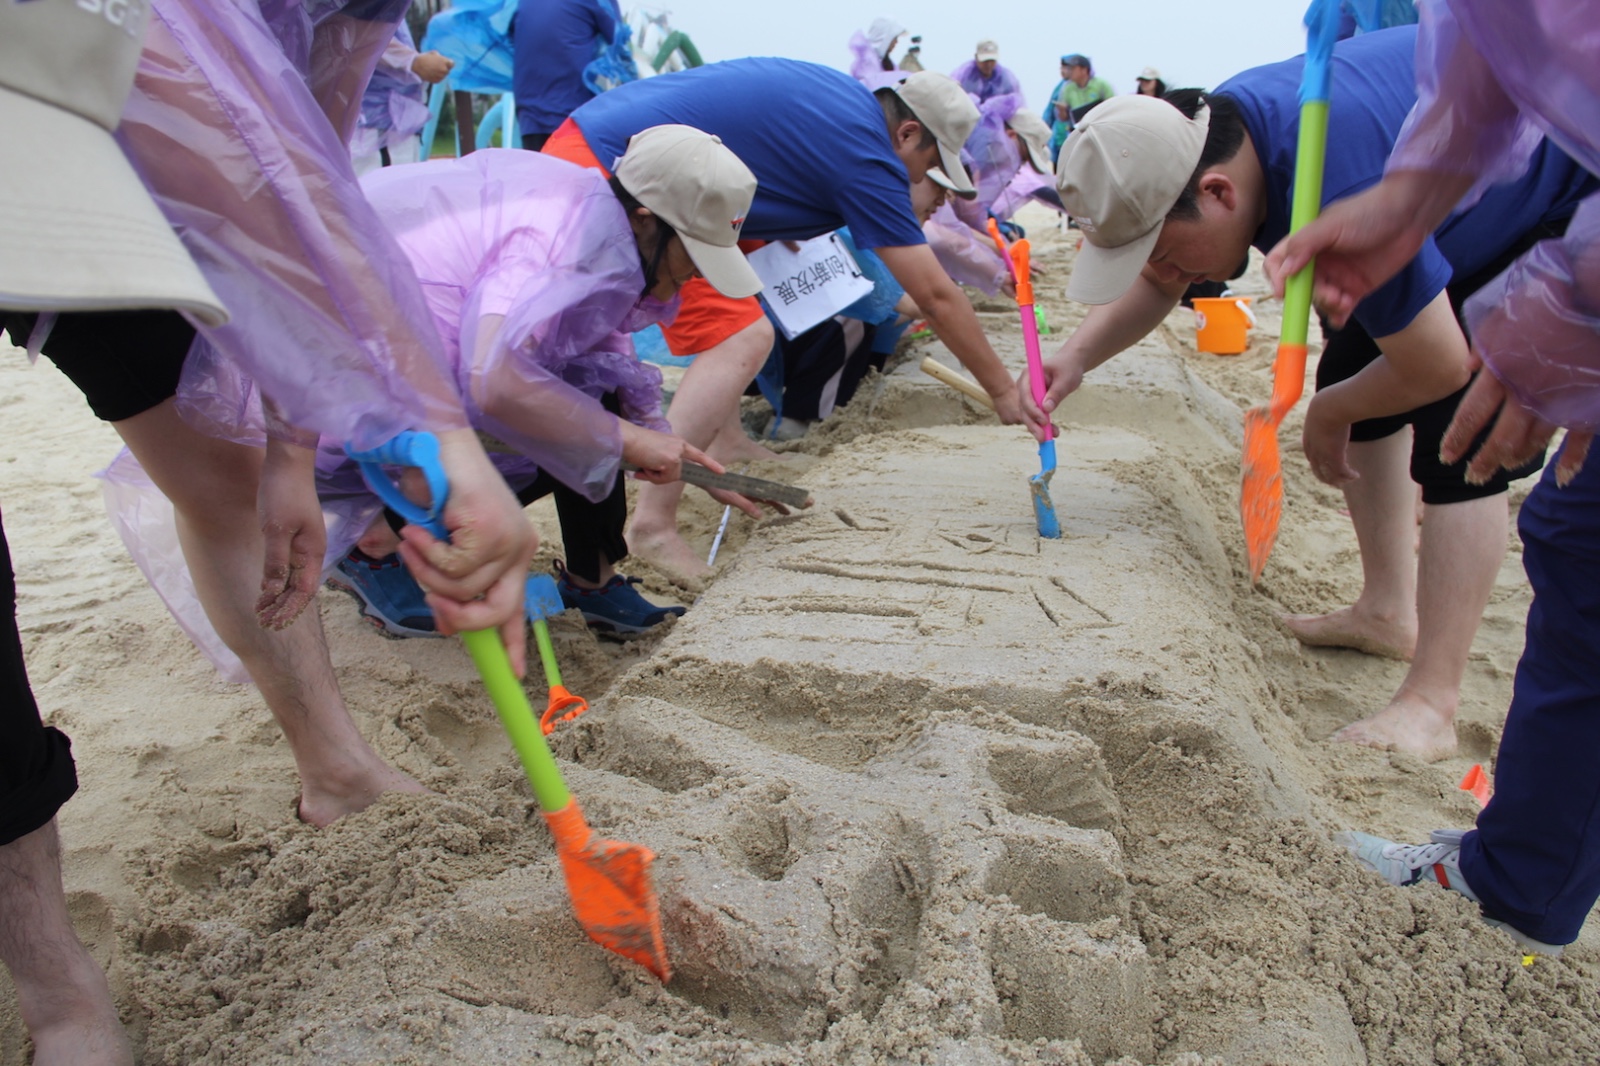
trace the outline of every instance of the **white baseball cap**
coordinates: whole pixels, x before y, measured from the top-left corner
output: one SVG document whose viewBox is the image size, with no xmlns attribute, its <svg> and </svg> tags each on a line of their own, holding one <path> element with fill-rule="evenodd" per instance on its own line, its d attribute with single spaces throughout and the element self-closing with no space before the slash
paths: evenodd
<svg viewBox="0 0 1600 1066">
<path fill-rule="evenodd" d="M 1007 126 L 1017 134 L 1024 144 L 1029 160 L 1040 173 L 1053 174 L 1053 166 L 1048 146 L 1051 136 L 1051 129 L 1036 112 L 1026 109 L 1018 109 L 1007 122 Z"/>
<path fill-rule="evenodd" d="M 68 0 L 0 0 L 0 249 L 0 306 L 17 310 L 68 311 L 172 307 L 187 312 L 206 325 L 221 325 L 229 317 L 111 136 L 133 82 L 149 8 L 147 0 L 101 5 Z"/>
<path fill-rule="evenodd" d="M 1136 80 L 1143 81 L 1152 81 L 1161 80 L 1162 77 L 1158 69 L 1152 66 L 1146 66 L 1141 72 Z"/>
<path fill-rule="evenodd" d="M 612 170 L 623 186 L 644 206 L 674 228 L 700 274 L 723 295 L 736 298 L 753 296 L 764 287 L 737 244 L 758 183 L 754 175 L 717 137 L 686 125 L 659 125 L 635 134 Z"/>
<path fill-rule="evenodd" d="M 1116 300 L 1134 283 L 1158 239 L 1166 217 L 1186 187 L 1199 162 L 1209 128 L 1209 110 L 1203 106 L 1192 120 L 1167 101 L 1142 95 L 1122 95 L 1099 104 L 1072 130 L 1057 161 L 1057 187 L 1068 213 L 1077 222 L 1085 238 L 1066 289 L 1070 300 L 1099 305 Z"/>
<path fill-rule="evenodd" d="M 991 60 L 998 60 L 1000 52 L 997 42 L 991 39 L 986 39 L 978 43 L 975 50 L 975 61 L 980 62 Z"/>
<path fill-rule="evenodd" d="M 961 161 L 961 151 L 981 117 L 978 108 L 960 85 L 946 75 L 930 71 L 922 71 L 911 75 L 893 89 L 922 125 L 934 136 L 938 145 L 942 169 L 952 191 L 966 198 L 975 197 L 976 191 Z"/>
</svg>

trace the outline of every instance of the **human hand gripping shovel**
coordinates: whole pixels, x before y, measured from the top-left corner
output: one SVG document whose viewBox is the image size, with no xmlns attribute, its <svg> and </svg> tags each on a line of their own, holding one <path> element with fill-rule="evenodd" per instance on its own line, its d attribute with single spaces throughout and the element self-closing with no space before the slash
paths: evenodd
<svg viewBox="0 0 1600 1066">
<path fill-rule="evenodd" d="M 1284 497 L 1277 429 L 1303 393 L 1314 263 L 1309 262 L 1286 282 L 1279 344 L 1274 364 L 1273 394 L 1269 404 L 1253 407 L 1245 413 L 1240 507 L 1252 584 L 1259 580 L 1274 545 L 1281 519 Z M 1300 122 L 1291 210 L 1291 234 L 1316 218 L 1320 210 L 1328 120 L 1331 54 L 1338 24 L 1338 0 L 1314 0 L 1305 17 L 1308 43 L 1300 94 Z"/>
<path fill-rule="evenodd" d="M 1008 264 L 1015 285 L 1026 349 L 1030 389 L 1035 403 L 1041 406 L 1046 394 L 1031 282 L 1030 244 L 1025 237 L 1008 248 L 994 219 L 990 218 L 988 224 L 989 233 Z M 1061 529 L 1048 486 L 1056 468 L 1055 427 L 1047 421 L 1044 440 L 1039 445 L 1041 472 L 1028 479 L 1039 535 L 1052 540 L 1061 537 Z"/>
<path fill-rule="evenodd" d="M 505 647 L 494 629 L 461 634 L 519 757 L 553 838 L 578 924 L 595 942 L 648 968 L 664 982 L 672 976 L 660 927 L 659 908 L 650 875 L 653 852 L 642 846 L 595 837 L 565 785 L 523 689 L 513 671 Z M 371 451 L 346 450 L 359 464 L 368 484 L 392 509 L 442 539 L 449 535 L 441 519 L 449 488 L 432 434 L 407 432 Z M 404 496 L 382 469 L 384 465 L 418 467 L 427 479 L 432 505 L 424 510 Z"/>
</svg>

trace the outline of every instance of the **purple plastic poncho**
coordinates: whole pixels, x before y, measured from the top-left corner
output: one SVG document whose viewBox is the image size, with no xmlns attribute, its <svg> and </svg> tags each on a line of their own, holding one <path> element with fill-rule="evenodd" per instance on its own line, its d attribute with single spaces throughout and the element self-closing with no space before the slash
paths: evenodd
<svg viewBox="0 0 1600 1066">
<path fill-rule="evenodd" d="M 1419 97 L 1387 167 L 1478 177 L 1466 205 L 1490 185 L 1519 175 L 1542 134 L 1591 172 L 1600 175 L 1600 1 L 1576 0 L 1429 0 L 1422 4 L 1417 64 Z M 1468 301 L 1465 310 L 1475 346 L 1493 372 L 1522 403 L 1550 423 L 1581 430 L 1600 429 L 1600 198 L 1598 194 L 1582 202 L 1562 240 L 1543 241 Z"/>
<path fill-rule="evenodd" d="M 1020 94 L 1007 94 L 980 101 L 975 100 L 981 117 L 963 147 L 963 161 L 972 167 L 977 196 L 973 203 L 982 208 L 985 219 L 989 208 L 1000 196 L 1022 165 L 1022 156 L 1008 132 L 1008 123 L 1024 102 Z"/>
<path fill-rule="evenodd" d="M 1009 220 L 1028 200 L 1034 200 L 1060 212 L 1059 202 L 1054 202 L 1039 195 L 1047 190 L 1052 191 L 1056 188 L 1053 176 L 1041 173 L 1029 165 L 1022 165 L 1007 186 L 990 206 L 991 213 L 998 219 Z"/>
<path fill-rule="evenodd" d="M 947 202 L 936 211 L 923 226 L 924 234 L 941 267 L 957 283 L 977 288 L 990 296 L 995 295 L 1009 275 L 1007 265 L 986 233 L 981 235 L 957 215 L 951 204 Z"/>
<path fill-rule="evenodd" d="M 437 325 L 474 424 L 523 454 L 491 453 L 491 459 L 515 488 L 530 483 L 542 469 L 598 501 L 611 491 L 622 455 L 618 421 L 597 399 L 615 391 L 624 417 L 647 428 L 671 432 L 660 412 L 660 372 L 635 358 L 629 333 L 667 317 L 676 305 L 639 297 L 644 281 L 636 244 L 621 206 L 600 174 L 538 153 L 489 149 L 458 160 L 382 169 L 363 182 L 379 215 L 417 270 L 422 304 Z M 103 474 L 108 507 L 135 560 L 191 639 L 229 680 L 246 680 L 242 667 L 212 629 L 197 599 L 175 536 L 171 507 L 126 452 Z M 327 532 L 324 574 L 343 558 L 383 507 L 335 439 L 317 449 L 318 484 Z"/>
<path fill-rule="evenodd" d="M 905 71 L 883 69 L 883 61 L 897 39 L 906 30 L 893 20 L 878 18 L 867 31 L 857 31 L 848 42 L 852 57 L 850 75 L 873 91 L 881 87 L 897 85 L 907 76 Z"/>
<path fill-rule="evenodd" d="M 980 72 L 975 59 L 966 61 L 951 72 L 950 76 L 967 92 L 982 101 L 1001 95 L 1015 94 L 1021 97 L 1022 90 L 1019 78 L 1006 67 L 997 63 L 992 78 L 985 79 Z"/>
<path fill-rule="evenodd" d="M 621 439 L 617 417 L 604 410 L 599 397 L 616 392 L 624 419 L 648 428 L 671 432 L 660 412 L 660 371 L 636 359 L 630 333 L 661 320 L 668 306 L 641 297 L 644 281 L 637 244 L 623 209 L 602 174 L 538 153 L 490 148 L 458 160 L 374 172 L 363 182 L 370 200 L 411 261 L 473 425 L 506 443 L 566 484 L 598 501 L 610 492 L 621 461 Z"/>
<path fill-rule="evenodd" d="M 273 400 L 268 431 L 307 442 L 318 433 L 372 447 L 404 429 L 452 430 L 466 426 L 466 416 L 408 264 L 362 195 L 345 147 L 356 121 L 363 89 L 406 4 L 404 0 L 342 4 L 331 0 L 214 0 L 155 0 L 136 82 L 116 136 L 183 242 L 233 316 L 228 326 L 203 330 L 185 366 L 178 402 L 186 416 L 209 431 L 241 440 L 261 440 L 258 388 Z"/>
<path fill-rule="evenodd" d="M 426 102 L 425 84 L 411 67 L 418 54 L 409 30 L 403 20 L 380 56 L 362 100 L 358 127 L 352 140 L 352 154 L 359 157 L 404 144 L 422 131 L 431 117 Z"/>
</svg>

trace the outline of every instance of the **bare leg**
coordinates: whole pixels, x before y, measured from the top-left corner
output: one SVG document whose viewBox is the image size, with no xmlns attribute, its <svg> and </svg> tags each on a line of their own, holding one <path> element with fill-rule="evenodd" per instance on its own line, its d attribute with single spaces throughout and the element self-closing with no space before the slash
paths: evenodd
<svg viewBox="0 0 1600 1066">
<path fill-rule="evenodd" d="M 746 438 L 739 423 L 739 399 L 770 353 L 774 331 L 765 317 L 695 358 L 685 374 L 666 414 L 675 434 L 725 463 L 773 455 Z M 714 573 L 678 533 L 677 510 L 685 484 L 675 482 L 666 484 L 641 483 L 627 539 L 630 553 L 642 558 L 675 583 L 692 588 Z"/>
<path fill-rule="evenodd" d="M 1429 762 L 1449 756 L 1457 748 L 1454 722 L 1470 648 L 1504 555 L 1509 521 L 1507 499 L 1504 493 L 1485 498 L 1446 505 L 1425 505 L 1418 569 L 1418 627 L 1415 657 L 1404 681 L 1386 708 L 1335 733 L 1334 740 L 1408 752 Z"/>
<path fill-rule="evenodd" d="M 76 936 L 71 924 L 63 888 L 57 822 L 53 819 L 44 826 L 0 848 L 0 955 L 13 976 L 20 1013 L 35 1046 L 34 1066 L 132 1066 L 132 1048 L 120 1022 L 103 972 Z"/>
<path fill-rule="evenodd" d="M 1410 659 L 1417 641 L 1415 487 L 1408 474 L 1412 432 L 1408 429 L 1377 441 L 1353 443 L 1348 451 L 1351 464 L 1361 476 L 1343 489 L 1359 544 L 1363 573 L 1363 588 L 1354 605 L 1323 615 L 1285 615 L 1283 622 L 1300 641 L 1308 645 L 1350 648 L 1391 658 Z"/>
<path fill-rule="evenodd" d="M 300 817 L 321 827 L 346 814 L 365 809 L 383 791 L 426 791 L 413 778 L 388 765 L 366 742 L 350 717 L 337 685 L 317 611 L 308 610 L 286 630 L 274 632 L 261 628 L 253 612 L 264 557 L 255 497 L 261 462 L 261 451 L 200 434 L 183 422 L 170 401 L 114 425 L 149 475 L 175 506 L 180 541 L 202 604 L 216 632 L 245 665 L 289 743 L 301 780 Z"/>
</svg>

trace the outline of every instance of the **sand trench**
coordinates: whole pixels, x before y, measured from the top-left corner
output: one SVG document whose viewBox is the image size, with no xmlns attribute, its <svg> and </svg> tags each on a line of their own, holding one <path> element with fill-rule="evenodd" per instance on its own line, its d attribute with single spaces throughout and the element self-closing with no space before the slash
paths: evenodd
<svg viewBox="0 0 1600 1066">
<path fill-rule="evenodd" d="M 450 641 L 382 641 L 333 593 L 319 604 L 349 703 L 382 753 L 441 794 L 391 798 L 320 833 L 292 822 L 293 764 L 252 691 L 216 682 L 124 557 L 86 473 L 111 457 L 110 436 L 52 370 L 5 361 L 9 448 L 0 486 L 22 591 L 21 622 L 40 704 L 73 736 L 84 789 L 63 812 L 69 896 L 85 937 L 108 971 L 144 1062 L 967 1063 L 1580 1063 L 1600 1060 L 1594 942 L 1530 968 L 1456 896 L 1376 885 L 1329 842 L 1346 825 L 1410 836 L 1471 819 L 1472 801 L 1452 788 L 1465 766 L 1493 757 L 1528 598 L 1512 551 L 1468 669 L 1460 757 L 1437 764 L 1327 745 L 1325 736 L 1392 692 L 1404 665 L 1295 645 L 1272 620 L 1279 610 L 1329 609 L 1353 596 L 1360 574 L 1338 494 L 1312 482 L 1285 429 L 1290 511 L 1263 587 L 1248 588 L 1236 526 L 1238 404 L 1266 394 L 1270 346 L 1227 361 L 1193 355 L 1181 310 L 1159 334 L 1094 374 L 1065 410 L 1055 495 L 1066 536 L 1041 543 L 1026 496 L 1034 448 L 913 368 L 930 343 L 762 473 L 807 484 L 819 504 L 801 515 L 733 526 L 716 581 L 667 634 L 624 645 L 598 642 L 568 617 L 553 626 L 567 681 L 594 706 L 554 742 L 570 784 L 598 831 L 651 846 L 676 977 L 668 987 L 594 947 L 572 923 L 546 831 L 467 659 Z M 1058 329 L 1077 315 L 1058 298 L 1071 248 L 1042 218 L 1028 218 L 1048 280 L 1037 287 Z M 988 300 L 979 309 L 1006 361 L 1022 365 L 1014 311 Z M 0 1063 L 26 1061 L 8 989 L 0 992 Z M 691 521 L 706 542 L 721 510 L 696 500 Z M 1256 341 L 1274 336 L 1276 307 L 1268 303 Z"/>
</svg>

